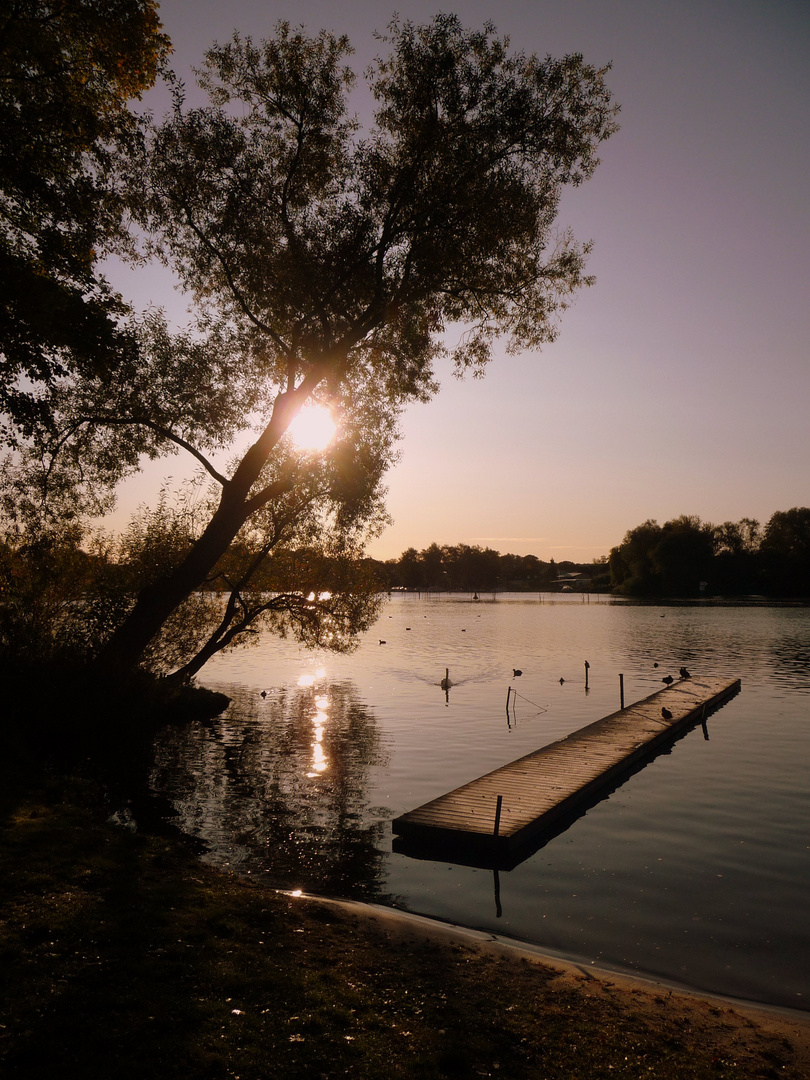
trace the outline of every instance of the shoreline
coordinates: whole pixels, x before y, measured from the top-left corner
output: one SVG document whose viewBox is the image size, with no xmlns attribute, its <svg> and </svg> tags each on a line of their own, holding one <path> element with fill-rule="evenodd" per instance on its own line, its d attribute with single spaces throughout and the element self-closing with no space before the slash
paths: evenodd
<svg viewBox="0 0 810 1080">
<path fill-rule="evenodd" d="M 667 992 L 725 1006 L 755 1018 L 780 1018 L 789 1023 L 807 1027 L 810 1046 L 810 1011 L 711 992 L 658 978 L 650 974 L 637 974 L 625 969 L 603 967 L 570 957 L 545 951 L 541 946 L 490 931 L 478 930 L 438 918 L 380 904 L 324 897 L 295 890 L 276 889 L 282 896 L 343 908 L 348 914 L 358 914 L 401 929 L 413 931 L 414 935 L 440 940 L 470 943 L 482 951 L 516 960 L 525 959 L 573 976 L 578 975 L 622 986 L 628 989 L 640 989 L 650 992 Z"/>
</svg>

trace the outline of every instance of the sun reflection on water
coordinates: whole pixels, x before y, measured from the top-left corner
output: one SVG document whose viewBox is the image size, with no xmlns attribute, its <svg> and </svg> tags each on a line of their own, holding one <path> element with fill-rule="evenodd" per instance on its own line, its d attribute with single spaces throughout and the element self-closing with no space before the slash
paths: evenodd
<svg viewBox="0 0 810 1080">
<path fill-rule="evenodd" d="M 314 672 L 305 673 L 298 677 L 297 683 L 298 687 L 305 688 L 312 687 L 317 682 L 326 677 L 326 672 L 324 668 L 319 668 Z M 326 701 L 327 699 L 322 699 Z"/>
<path fill-rule="evenodd" d="M 318 777 L 328 769 L 329 763 L 323 744 L 325 726 L 328 720 L 329 699 L 327 695 L 322 694 L 315 697 L 314 702 L 316 710 L 312 717 L 313 731 L 312 755 L 310 769 L 305 775 L 310 779 Z M 313 676 L 309 675 L 302 676 L 299 680 L 299 686 L 311 686 L 326 675 L 324 669 L 318 669 Z"/>
</svg>

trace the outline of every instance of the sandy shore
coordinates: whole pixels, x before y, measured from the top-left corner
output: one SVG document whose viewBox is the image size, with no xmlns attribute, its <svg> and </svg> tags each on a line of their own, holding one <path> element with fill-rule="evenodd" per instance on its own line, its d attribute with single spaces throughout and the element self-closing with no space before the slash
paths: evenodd
<svg viewBox="0 0 810 1080">
<path fill-rule="evenodd" d="M 540 948 L 505 937 L 378 905 L 305 897 L 312 901 L 341 909 L 348 915 L 376 924 L 393 941 L 405 945 L 427 940 L 442 945 L 460 944 L 480 954 L 516 964 L 532 964 L 559 972 L 553 983 L 561 988 L 575 989 L 586 996 L 624 998 L 628 1007 L 648 1020 L 660 1018 L 663 1012 L 680 1018 L 687 1017 L 693 1030 L 721 1028 L 731 1045 L 756 1033 L 758 1038 L 791 1045 L 794 1055 L 794 1066 L 810 1079 L 810 1013 L 749 1002 L 738 999 L 703 994 L 649 979 L 582 964 L 544 953 Z"/>
</svg>

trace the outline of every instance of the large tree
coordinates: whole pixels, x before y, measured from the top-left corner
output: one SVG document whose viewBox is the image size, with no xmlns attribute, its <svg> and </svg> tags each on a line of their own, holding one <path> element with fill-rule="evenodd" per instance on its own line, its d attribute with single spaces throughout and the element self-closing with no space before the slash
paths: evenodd
<svg viewBox="0 0 810 1080">
<path fill-rule="evenodd" d="M 208 107 L 188 108 L 178 87 L 173 113 L 154 129 L 131 174 L 150 251 L 171 265 L 203 315 L 204 326 L 174 341 L 152 318 L 138 355 L 116 380 L 86 378 L 65 393 L 58 455 L 45 454 L 43 475 L 53 482 L 59 461 L 73 462 L 73 478 L 110 483 L 142 453 L 180 446 L 193 453 L 219 489 L 210 519 L 179 562 L 142 590 L 133 608 L 107 642 L 99 661 L 119 671 L 131 670 L 178 606 L 205 583 L 239 535 L 309 485 L 314 471 L 325 470 L 314 498 L 329 501 L 331 521 L 345 512 L 356 527 L 380 508 L 380 481 L 391 456 L 397 413 L 405 401 L 434 392 L 433 361 L 450 353 L 458 370 L 482 371 L 498 338 L 510 352 L 537 348 L 555 337 L 558 315 L 574 291 L 584 284 L 587 247 L 554 226 L 562 189 L 591 176 L 599 143 L 615 130 L 615 109 L 601 71 L 574 54 L 557 60 L 513 53 L 492 27 L 467 32 L 454 16 L 439 16 L 427 25 L 394 22 L 380 42 L 385 52 L 365 74 L 377 105 L 373 125 L 365 132 L 346 109 L 354 75 L 346 65 L 349 42 L 326 33 L 311 37 L 282 23 L 268 41 L 235 38 L 208 51 L 199 80 L 211 99 Z M 344 433 L 319 465 L 294 452 L 285 433 L 296 414 L 313 399 L 335 410 Z M 225 469 L 216 468 L 210 452 L 250 429 L 253 442 Z"/>
<path fill-rule="evenodd" d="M 760 550 L 762 531 L 759 521 L 749 518 L 743 518 L 737 522 L 727 521 L 714 529 L 714 547 L 715 555 L 711 581 L 714 588 L 722 595 L 750 594 L 758 592 L 762 588 Z"/>
<path fill-rule="evenodd" d="M 769 592 L 778 595 L 810 597 L 810 507 L 794 507 L 788 510 L 774 513 L 765 526 L 760 548 L 766 584 Z"/>
<path fill-rule="evenodd" d="M 1 434 L 10 442 L 49 418 L 49 392 L 55 380 L 70 374 L 110 369 L 132 348 L 132 340 L 119 324 L 124 305 L 97 271 L 98 259 L 123 243 L 121 191 L 116 179 L 118 157 L 137 135 L 138 121 L 127 105 L 152 85 L 170 44 L 160 30 L 155 0 L 4 0 L 0 14 L 0 396 Z"/>
<path fill-rule="evenodd" d="M 712 564 L 715 547 L 715 528 L 693 515 L 682 515 L 660 526 L 655 520 L 649 520 L 626 533 L 622 545 L 611 550 L 610 567 L 612 584 L 621 592 L 631 595 L 684 597 L 701 595 L 701 581 L 711 582 L 712 576 Z"/>
<path fill-rule="evenodd" d="M 620 545 L 611 549 L 610 556 L 611 583 L 618 591 L 632 595 L 653 595 L 660 594 L 662 588 L 660 570 L 655 558 L 655 551 L 663 536 L 663 530 L 656 520 L 649 520 L 628 531 Z"/>
</svg>

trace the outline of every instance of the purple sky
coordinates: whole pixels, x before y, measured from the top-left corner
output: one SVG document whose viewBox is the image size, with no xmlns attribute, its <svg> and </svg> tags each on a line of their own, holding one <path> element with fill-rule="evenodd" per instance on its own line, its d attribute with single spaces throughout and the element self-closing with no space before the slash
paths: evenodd
<svg viewBox="0 0 810 1080">
<path fill-rule="evenodd" d="M 602 162 L 591 182 L 565 196 L 559 222 L 595 244 L 588 269 L 598 278 L 563 317 L 559 339 L 540 353 L 496 357 L 483 381 L 441 377 L 442 391 L 430 404 L 410 407 L 403 424 L 402 458 L 389 477 L 389 509 L 396 522 L 370 549 L 380 559 L 433 542 L 478 544 L 542 558 L 585 560 L 607 553 L 635 524 L 687 513 L 715 523 L 753 516 L 764 523 L 774 511 L 810 503 L 810 5 L 804 0 L 501 0 L 495 5 L 466 1 L 447 6 L 473 27 L 489 19 L 522 50 L 543 54 L 579 51 L 593 64 L 614 63 L 608 81 L 622 107 L 620 132 L 603 146 Z M 371 32 L 384 29 L 392 11 L 421 22 L 441 9 L 420 0 L 401 0 L 389 9 L 371 2 L 163 0 L 160 14 L 175 46 L 174 67 L 183 74 L 213 39 L 227 39 L 234 28 L 260 39 L 281 19 L 350 34 L 360 71 L 377 48 Z M 174 459 L 124 486 L 121 509 L 125 515 L 155 492 L 164 473 L 180 474 Z M 164 274 L 155 273 L 124 285 L 137 302 L 175 306 Z"/>
</svg>

